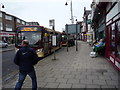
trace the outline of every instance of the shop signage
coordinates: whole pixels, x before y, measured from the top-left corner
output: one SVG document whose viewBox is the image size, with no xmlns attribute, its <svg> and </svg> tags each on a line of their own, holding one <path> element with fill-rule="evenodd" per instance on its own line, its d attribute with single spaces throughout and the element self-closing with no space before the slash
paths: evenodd
<svg viewBox="0 0 120 90">
<path fill-rule="evenodd" d="M 89 18 L 87 21 L 87 24 L 91 24 L 92 22 L 91 18 L 90 20 Z"/>
</svg>

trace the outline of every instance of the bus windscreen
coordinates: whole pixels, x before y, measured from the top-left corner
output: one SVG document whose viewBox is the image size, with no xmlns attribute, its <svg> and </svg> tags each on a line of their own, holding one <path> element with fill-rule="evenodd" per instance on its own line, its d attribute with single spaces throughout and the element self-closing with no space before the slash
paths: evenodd
<svg viewBox="0 0 120 90">
<path fill-rule="evenodd" d="M 23 39 L 24 40 L 28 40 L 29 41 L 29 45 L 32 46 L 38 46 L 36 47 L 40 46 L 41 38 L 41 28 L 39 27 L 19 27 L 17 30 L 17 43 L 15 43 L 19 46 L 23 45 L 22 44 Z"/>
</svg>

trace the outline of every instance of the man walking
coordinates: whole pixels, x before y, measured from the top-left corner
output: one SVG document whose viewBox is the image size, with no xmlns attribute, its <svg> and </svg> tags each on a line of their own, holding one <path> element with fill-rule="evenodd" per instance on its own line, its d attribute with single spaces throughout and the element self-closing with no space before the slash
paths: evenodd
<svg viewBox="0 0 120 90">
<path fill-rule="evenodd" d="M 16 82 L 15 90 L 20 90 L 27 75 L 27 74 L 31 77 L 32 81 L 32 90 L 37 90 L 37 82 L 36 75 L 34 67 L 35 63 L 36 65 L 37 63 L 39 60 L 39 59 L 35 51 L 27 46 L 29 46 L 29 44 L 28 40 L 23 40 L 22 43 L 22 47 L 16 54 L 14 59 L 14 63 L 19 66 L 19 78 L 17 84 Z"/>
</svg>

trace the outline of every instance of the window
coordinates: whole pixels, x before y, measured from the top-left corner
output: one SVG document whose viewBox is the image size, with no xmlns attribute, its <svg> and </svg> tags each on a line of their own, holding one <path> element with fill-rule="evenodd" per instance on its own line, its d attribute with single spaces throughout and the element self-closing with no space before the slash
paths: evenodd
<svg viewBox="0 0 120 90">
<path fill-rule="evenodd" d="M 120 11 L 119 10 L 120 3 L 117 3 L 110 11 L 107 15 L 106 18 L 106 22 L 107 22 Z M 111 6 L 112 5 L 110 5 L 109 10 Z M 112 2 L 111 1 L 111 3 L 112 3 Z M 108 4 L 108 6 L 109 6 L 109 5 Z M 107 11 L 108 11 L 108 10 L 107 9 Z"/>
<path fill-rule="evenodd" d="M 10 20 L 12 20 L 12 17 L 7 15 L 5 15 L 5 19 Z"/>
<path fill-rule="evenodd" d="M 12 25 L 10 24 L 6 24 L 6 31 L 12 31 Z"/>
<path fill-rule="evenodd" d="M 17 19 L 17 23 L 20 23 L 20 19 Z"/>
<path fill-rule="evenodd" d="M 26 23 L 26 25 L 31 25 L 28 23 Z"/>
<path fill-rule="evenodd" d="M 112 33 L 111 31 L 112 35 L 111 37 L 112 43 L 111 41 L 112 50 L 112 54 L 115 55 L 115 23 L 113 23 L 112 26 Z"/>
<path fill-rule="evenodd" d="M 0 25 L 0 31 L 3 30 L 3 26 L 1 22 Z"/>
<path fill-rule="evenodd" d="M 118 31 L 118 34 L 117 37 L 118 35 L 117 40 L 117 57 L 120 58 L 120 19 L 118 22 L 118 29 L 117 27 Z"/>
<path fill-rule="evenodd" d="M 6 28 L 6 31 L 12 31 L 12 28 Z"/>
<path fill-rule="evenodd" d="M 26 39 L 29 40 L 29 44 L 35 46 L 36 45 L 40 45 L 41 37 L 41 32 L 18 32 L 18 43 L 17 41 L 18 45 L 21 45 L 22 44 L 22 40 Z"/>
<path fill-rule="evenodd" d="M 2 13 L 0 11 L 0 17 L 2 17 Z"/>
<path fill-rule="evenodd" d="M 22 21 L 22 24 L 25 25 L 25 23 L 26 22 Z"/>
<path fill-rule="evenodd" d="M 12 25 L 10 24 L 6 24 L 7 29 L 8 28 L 12 28 Z"/>
</svg>

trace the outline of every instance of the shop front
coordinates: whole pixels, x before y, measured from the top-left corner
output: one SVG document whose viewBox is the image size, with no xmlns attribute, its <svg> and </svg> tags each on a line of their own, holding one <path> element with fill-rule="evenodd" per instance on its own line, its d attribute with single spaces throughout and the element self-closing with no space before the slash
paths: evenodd
<svg viewBox="0 0 120 90">
<path fill-rule="evenodd" d="M 86 31 L 83 35 L 83 41 L 87 41 L 87 36 Z"/>
<path fill-rule="evenodd" d="M 106 24 L 107 25 L 106 32 L 106 56 L 108 59 L 112 64 L 114 66 L 119 70 L 120 70 L 120 12 L 117 14 L 109 20 Z"/>
<path fill-rule="evenodd" d="M 87 32 L 87 42 L 89 42 L 89 43 L 93 41 L 93 33 L 91 32 Z"/>
<path fill-rule="evenodd" d="M 82 32 L 81 37 L 82 41 L 87 41 L 87 36 L 86 32 Z"/>
<path fill-rule="evenodd" d="M 13 32 L 0 32 L 0 39 L 3 41 L 8 43 L 9 44 L 13 44 L 15 40 L 14 36 L 15 38 L 15 33 Z"/>
</svg>

